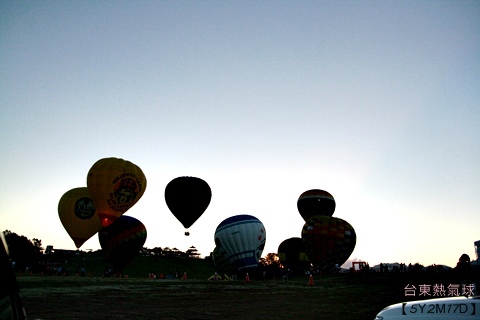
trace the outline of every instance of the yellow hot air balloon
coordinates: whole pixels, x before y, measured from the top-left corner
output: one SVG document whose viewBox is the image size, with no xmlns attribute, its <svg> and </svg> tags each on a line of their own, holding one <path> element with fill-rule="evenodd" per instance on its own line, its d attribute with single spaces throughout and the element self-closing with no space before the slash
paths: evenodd
<svg viewBox="0 0 480 320">
<path fill-rule="evenodd" d="M 105 227 L 109 225 L 116 219 L 137 203 L 145 191 L 146 185 L 146 177 L 140 168 L 131 162 L 117 158 L 104 158 L 97 161 L 91 168 L 88 173 L 87 180 L 87 187 L 91 198 L 97 211 L 102 224 Z"/>
<path fill-rule="evenodd" d="M 72 189 L 66 192 L 60 199 L 58 207 L 58 211 L 59 217 L 65 229 L 74 242 L 77 248 L 81 248 L 82 244 L 98 232 L 102 227 L 99 217 L 96 213 L 94 205 L 89 196 L 88 189 L 85 187 L 81 187 Z"/>
</svg>

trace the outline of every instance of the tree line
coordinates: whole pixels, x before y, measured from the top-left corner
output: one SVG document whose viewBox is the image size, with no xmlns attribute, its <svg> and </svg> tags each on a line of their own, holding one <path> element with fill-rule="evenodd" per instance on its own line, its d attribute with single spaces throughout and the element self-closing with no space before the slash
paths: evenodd
<svg viewBox="0 0 480 320">
<path fill-rule="evenodd" d="M 15 270 L 19 271 L 30 270 L 35 270 L 35 266 L 39 264 L 44 264 L 48 258 L 65 258 L 69 256 L 69 253 L 78 251 L 72 250 L 60 250 L 56 249 L 52 250 L 45 250 L 42 246 L 42 241 L 37 238 L 30 239 L 25 236 L 16 233 L 6 229 L 3 233 L 4 238 L 8 248 L 10 259 Z M 140 250 L 139 254 L 145 256 L 179 257 L 190 258 L 194 258 L 198 259 L 201 255 L 195 246 L 192 246 L 185 251 L 182 251 L 176 248 L 162 247 L 149 248 L 145 247 Z M 101 249 L 94 252 L 101 252 Z"/>
<path fill-rule="evenodd" d="M 19 235 L 9 230 L 5 230 L 3 233 L 5 240 L 7 244 L 9 255 L 12 262 L 12 266 L 16 269 L 21 270 L 25 270 L 25 268 L 37 263 L 42 260 L 43 254 L 43 250 L 42 244 L 40 239 L 34 238 L 31 240 L 26 237 L 22 235 Z"/>
</svg>

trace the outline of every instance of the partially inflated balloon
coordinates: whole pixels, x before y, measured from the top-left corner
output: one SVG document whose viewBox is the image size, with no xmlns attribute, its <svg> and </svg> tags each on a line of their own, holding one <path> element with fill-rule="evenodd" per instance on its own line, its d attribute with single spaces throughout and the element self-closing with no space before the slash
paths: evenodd
<svg viewBox="0 0 480 320">
<path fill-rule="evenodd" d="M 227 259 L 227 255 L 223 250 L 221 247 L 215 247 L 212 254 L 212 258 L 215 265 L 218 271 L 223 274 L 232 274 L 236 271 Z"/>
<path fill-rule="evenodd" d="M 332 216 L 334 212 L 336 204 L 334 199 L 332 195 L 326 191 L 318 189 L 313 189 L 304 192 L 300 195 L 297 204 L 298 211 L 305 221 L 307 221 L 311 218 L 315 216 Z"/>
<path fill-rule="evenodd" d="M 168 183 L 165 190 L 165 201 L 170 210 L 173 214 L 181 223 L 187 229 L 202 215 L 207 208 L 210 202 L 212 194 L 209 185 L 202 179 L 194 177 L 185 176 L 183 177 L 177 177 Z M 188 235 L 188 231 L 184 234 Z"/>
<path fill-rule="evenodd" d="M 278 250 L 278 255 L 281 263 L 285 268 L 292 269 L 300 268 L 305 267 L 309 265 L 309 260 L 306 254 L 305 246 L 301 238 L 296 237 L 294 238 L 290 238 L 285 240 L 279 245 Z"/>
<path fill-rule="evenodd" d="M 215 232 L 215 243 L 225 254 L 226 260 L 232 265 L 235 270 L 242 271 L 246 271 L 249 269 L 256 268 L 264 248 L 266 239 L 266 231 L 264 226 L 260 220 L 253 216 L 247 215 L 237 215 L 226 219 L 220 223 Z"/>
<path fill-rule="evenodd" d="M 77 248 L 81 248 L 82 244 L 98 232 L 102 227 L 99 217 L 96 213 L 95 208 L 86 187 L 81 187 L 72 189 L 66 192 L 60 199 L 58 207 L 58 212 L 60 220 L 67 232 L 74 242 Z"/>
<path fill-rule="evenodd" d="M 97 161 L 91 168 L 88 173 L 87 180 L 88 191 L 100 218 L 103 226 L 107 226 L 133 206 L 141 198 L 145 191 L 146 185 L 146 177 L 140 168 L 136 165 L 126 160 L 115 158 L 105 158 Z"/>
<path fill-rule="evenodd" d="M 146 240 L 147 232 L 145 227 L 141 221 L 129 216 L 123 215 L 115 220 L 113 223 L 99 231 L 99 241 L 108 262 L 110 262 L 115 272 L 120 273 L 133 258 L 138 255 Z"/>
<path fill-rule="evenodd" d="M 323 216 L 316 216 L 304 224 L 302 231 L 302 238 L 304 242 L 307 255 L 312 263 L 324 270 L 329 270 L 337 265 L 340 266 L 347 260 L 355 248 L 356 242 L 356 233 L 352 226 L 346 221 L 338 218 Z"/>
</svg>

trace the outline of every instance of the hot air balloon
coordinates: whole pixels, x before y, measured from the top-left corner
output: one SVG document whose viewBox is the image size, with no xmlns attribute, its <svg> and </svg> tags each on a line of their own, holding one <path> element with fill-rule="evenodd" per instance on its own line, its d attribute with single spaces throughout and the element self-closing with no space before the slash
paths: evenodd
<svg viewBox="0 0 480 320">
<path fill-rule="evenodd" d="M 227 274 L 231 275 L 235 273 L 236 271 L 227 259 L 227 255 L 221 247 L 215 247 L 212 253 L 212 259 L 218 271 L 222 274 Z"/>
<path fill-rule="evenodd" d="M 173 214 L 182 224 L 187 229 L 192 226 L 195 221 L 202 215 L 209 205 L 211 198 L 211 190 L 208 184 L 203 180 L 199 178 L 187 176 L 177 177 L 168 183 L 165 189 L 165 200 L 168 207 Z M 189 235 L 189 231 L 185 231 L 185 235 Z"/>
<path fill-rule="evenodd" d="M 284 240 L 279 246 L 278 249 L 278 255 L 281 263 L 285 268 L 294 270 L 297 269 L 304 269 L 309 266 L 310 263 L 307 254 L 306 256 L 305 246 L 302 238 L 295 237 Z"/>
<path fill-rule="evenodd" d="M 304 242 L 307 255 L 313 264 L 325 271 L 330 271 L 336 266 L 342 265 L 349 257 L 355 248 L 356 242 L 356 233 L 352 226 L 346 221 L 339 218 L 323 216 L 316 216 L 304 224 L 302 231 L 302 238 Z"/>
<path fill-rule="evenodd" d="M 69 190 L 61 197 L 58 206 L 58 212 L 60 220 L 67 232 L 74 242 L 77 248 L 81 248 L 82 244 L 98 232 L 102 227 L 99 217 L 96 213 L 95 208 L 86 187 L 81 187 Z"/>
<path fill-rule="evenodd" d="M 300 214 L 303 218 L 306 221 L 315 216 L 332 216 L 334 212 L 336 204 L 334 199 L 332 195 L 326 191 L 318 189 L 313 189 L 303 192 L 299 197 L 297 203 L 297 207 Z"/>
<path fill-rule="evenodd" d="M 147 232 L 145 227 L 141 221 L 129 216 L 123 215 L 115 220 L 113 223 L 99 231 L 99 241 L 106 257 L 107 261 L 111 263 L 112 267 L 116 273 L 121 273 L 122 271 L 133 258 L 138 255 L 146 240 Z"/>
<path fill-rule="evenodd" d="M 104 158 L 97 161 L 91 168 L 88 173 L 87 180 L 87 187 L 91 198 L 101 220 L 102 225 L 106 227 L 130 208 L 140 199 L 145 191 L 146 185 L 146 177 L 140 168 L 136 165 L 126 160 L 115 158 Z"/>
<path fill-rule="evenodd" d="M 217 226 L 214 237 L 216 246 L 220 248 L 225 254 L 226 259 L 232 266 L 235 270 L 245 272 L 258 266 L 258 262 L 264 249 L 266 238 L 266 231 L 264 226 L 260 220 L 253 216 L 247 215 L 238 215 L 227 218 Z"/>
</svg>

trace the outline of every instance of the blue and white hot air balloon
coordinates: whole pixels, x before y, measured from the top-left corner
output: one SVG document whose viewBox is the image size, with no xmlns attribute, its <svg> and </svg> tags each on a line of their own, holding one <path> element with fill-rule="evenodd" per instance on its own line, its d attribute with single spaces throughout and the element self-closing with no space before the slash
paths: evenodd
<svg viewBox="0 0 480 320">
<path fill-rule="evenodd" d="M 266 237 L 266 231 L 264 226 L 258 218 L 250 215 L 238 215 L 227 218 L 219 224 L 215 232 L 215 245 L 225 253 L 225 257 L 235 270 L 243 272 L 248 272 L 248 270 L 256 268 L 260 259 L 265 245 Z"/>
</svg>

